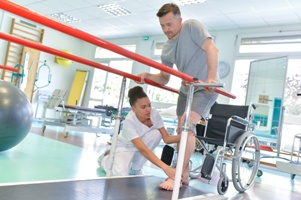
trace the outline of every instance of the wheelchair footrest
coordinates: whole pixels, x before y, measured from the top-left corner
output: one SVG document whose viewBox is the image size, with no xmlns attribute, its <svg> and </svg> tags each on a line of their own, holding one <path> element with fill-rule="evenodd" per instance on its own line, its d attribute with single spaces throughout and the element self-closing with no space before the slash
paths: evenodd
<svg viewBox="0 0 301 200">
<path fill-rule="evenodd" d="M 174 152 L 174 148 L 168 145 L 165 145 L 162 151 L 161 160 L 166 164 L 170 166 L 173 158 Z"/>
<path fill-rule="evenodd" d="M 207 154 L 204 160 L 203 165 L 201 171 L 201 177 L 205 179 L 211 180 L 211 175 L 214 165 L 215 159 L 212 155 L 208 154 Z"/>
</svg>

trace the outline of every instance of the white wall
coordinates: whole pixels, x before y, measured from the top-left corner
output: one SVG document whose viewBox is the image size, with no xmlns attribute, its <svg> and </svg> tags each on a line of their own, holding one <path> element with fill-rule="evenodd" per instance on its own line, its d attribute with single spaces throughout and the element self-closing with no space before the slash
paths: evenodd
<svg viewBox="0 0 301 200">
<path fill-rule="evenodd" d="M 40 90 L 46 90 L 52 92 L 56 89 L 60 89 L 70 91 L 74 76 L 77 69 L 86 70 L 92 71 L 90 67 L 79 63 L 73 62 L 70 66 L 66 67 L 61 66 L 55 62 L 55 56 L 47 53 L 41 52 L 40 57 L 40 61 L 45 61 L 50 68 L 51 72 L 51 83 L 46 87 Z M 59 50 L 69 50 L 75 55 L 83 57 L 87 57 L 87 59 L 91 59 L 94 55 L 94 51 L 92 47 L 86 48 L 84 42 L 80 40 L 62 33 L 50 28 L 46 27 L 40 27 L 45 29 L 43 41 L 43 45 Z M 1 31 L 9 33 L 11 25 L 12 18 L 19 18 L 19 17 L 9 13 L 1 11 L 0 13 Z M 8 41 L 0 40 L 0 48 L 1 52 L 5 52 L 0 54 L 0 60 L 1 64 L 4 64 L 5 55 Z M 35 111 L 37 100 L 37 92 L 35 92 L 32 103 L 34 111 Z M 39 80 L 48 79 L 48 73 L 40 73 Z M 43 63 L 39 63 L 40 67 Z M 93 52 L 91 56 L 91 51 Z M 37 24 L 32 22 L 30 23 Z M 68 96 L 67 94 L 66 100 Z"/>
<path fill-rule="evenodd" d="M 235 31 L 231 30 L 227 30 L 229 31 L 218 32 L 214 32 L 210 33 L 214 36 L 214 40 L 219 50 L 219 61 L 223 61 L 229 64 L 231 68 L 230 72 L 229 73 L 226 77 L 221 80 L 221 82 L 225 84 L 225 87 L 223 88 L 222 89 L 228 92 L 232 91 L 231 90 L 232 78 L 233 74 L 233 70 L 235 59 L 236 46 L 235 42 L 236 40 L 236 36 Z M 229 98 L 225 97 L 226 96 L 219 95 L 218 100 L 216 100 L 220 103 L 227 103 L 229 102 Z"/>
<path fill-rule="evenodd" d="M 128 44 L 136 44 L 136 52 L 141 55 L 145 57 L 154 60 L 157 58 L 159 61 L 161 57 L 155 57 L 153 54 L 153 46 L 155 41 L 165 41 L 165 37 L 166 36 L 163 35 L 159 36 L 150 36 L 149 40 L 143 40 L 143 37 L 128 38 L 112 39 L 108 39 L 111 43 L 119 45 Z M 133 67 L 132 74 L 137 75 L 143 72 L 151 70 L 150 69 L 150 67 L 146 65 L 136 61 L 133 63 Z M 137 84 L 134 81 L 130 80 L 130 87 L 131 87 Z M 148 85 L 143 85 L 144 88 L 148 87 L 146 86 Z"/>
<path fill-rule="evenodd" d="M 226 84 L 224 90 L 230 91 L 231 89 L 233 70 L 235 59 L 237 55 L 237 49 L 240 37 L 247 35 L 259 36 L 272 34 L 275 35 L 283 34 L 287 32 L 292 32 L 301 29 L 301 24 L 295 24 L 297 25 L 272 27 L 234 30 L 218 31 L 211 32 L 219 49 L 219 60 L 222 61 L 228 62 L 231 67 L 230 74 L 221 81 Z M 87 107 L 89 98 L 89 92 L 91 87 L 91 83 L 93 75 L 93 68 L 78 63 L 74 63 L 68 67 L 62 67 L 54 62 L 54 56 L 46 53 L 41 53 L 40 60 L 46 60 L 51 69 L 52 77 L 51 84 L 47 87 L 42 89 L 52 91 L 55 89 L 63 89 L 70 90 L 76 69 L 81 69 L 90 70 L 90 77 L 86 95 L 83 102 Z M 59 50 L 68 49 L 76 55 L 95 61 L 94 57 L 95 51 L 95 46 L 69 36 L 54 30 L 47 27 L 43 27 L 45 30 L 43 45 L 45 45 Z M 164 41 L 167 39 L 163 34 L 159 36 L 150 36 L 149 41 L 144 41 L 142 37 L 134 38 L 108 39 L 106 40 L 118 45 L 120 44 L 137 43 L 137 53 L 149 58 L 154 59 L 152 52 L 152 45 L 154 45 L 154 41 Z M 16 16 L 6 12 L 0 11 L 0 21 L 1 23 L 0 30 L 9 33 L 11 18 Z M 134 62 L 133 73 L 135 75 L 149 70 L 149 67 L 137 62 Z M 6 52 L 6 46 L 7 42 L 0 40 L 0 48 L 1 52 Z M 229 99 L 220 95 L 218 101 L 221 103 L 228 103 Z M 4 61 L 5 53 L 0 53 L 0 61 L 2 65 Z M 34 109 L 37 99 L 36 97 L 32 100 Z M 132 81 L 130 85 L 135 85 Z"/>
<path fill-rule="evenodd" d="M 48 65 L 51 70 L 51 84 L 46 87 L 40 90 L 45 90 L 53 92 L 56 89 L 60 89 L 65 90 L 69 92 L 71 88 L 75 74 L 77 69 L 84 70 L 92 71 L 90 67 L 77 62 L 73 62 L 70 66 L 66 67 L 60 65 L 55 62 L 55 56 L 47 53 L 41 52 L 40 59 L 42 61 L 46 60 Z M 76 55 L 84 58 L 83 54 L 87 51 L 84 47 L 84 42 L 80 40 L 62 33 L 52 29 L 45 27 L 43 27 L 45 30 L 43 42 L 43 45 L 59 50 L 67 50 L 71 51 L 73 55 Z M 38 98 L 36 92 L 32 103 L 35 110 L 36 105 Z M 65 98 L 67 100 L 69 93 L 68 93 Z M 49 77 L 40 77 L 46 79 Z"/>
<path fill-rule="evenodd" d="M 2 31 L 8 33 L 10 29 L 11 24 L 11 20 L 5 20 L 7 13 L 2 10 L 0 10 L 0 31 Z M 4 40 L 0 39 L 0 64 L 4 64 L 5 57 L 6 53 L 5 53 L 6 51 L 8 42 Z M 2 74 L 2 71 L 0 68 L 0 78 Z"/>
</svg>

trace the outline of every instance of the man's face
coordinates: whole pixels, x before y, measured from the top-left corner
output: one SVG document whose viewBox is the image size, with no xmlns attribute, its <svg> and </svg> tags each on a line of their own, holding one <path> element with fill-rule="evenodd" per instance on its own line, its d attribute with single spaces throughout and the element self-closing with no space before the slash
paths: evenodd
<svg viewBox="0 0 301 200">
<path fill-rule="evenodd" d="M 171 12 L 170 12 L 165 15 L 159 18 L 159 21 L 162 29 L 165 35 L 171 40 L 172 40 L 176 39 L 178 35 L 181 28 L 182 20 L 182 18 L 178 16 L 176 16 Z"/>
</svg>

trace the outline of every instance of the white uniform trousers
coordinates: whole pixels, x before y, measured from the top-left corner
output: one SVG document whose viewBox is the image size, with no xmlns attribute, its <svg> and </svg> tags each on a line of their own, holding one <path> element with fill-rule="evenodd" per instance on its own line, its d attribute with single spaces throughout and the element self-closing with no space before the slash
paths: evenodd
<svg viewBox="0 0 301 200">
<path fill-rule="evenodd" d="M 115 176 L 125 176 L 130 175 L 130 171 L 136 172 L 140 172 L 147 161 L 147 159 L 135 148 L 120 147 L 116 147 L 115 155 L 114 157 L 112 169 L 112 175 Z M 141 137 L 142 140 L 148 148 L 152 151 L 158 146 L 162 138 L 161 134 L 160 134 L 159 130 L 156 129 L 149 132 L 145 134 Z M 109 159 L 108 159 L 110 155 L 106 155 L 108 156 L 104 156 L 101 162 L 101 165 L 106 172 L 108 171 L 109 167 Z"/>
</svg>

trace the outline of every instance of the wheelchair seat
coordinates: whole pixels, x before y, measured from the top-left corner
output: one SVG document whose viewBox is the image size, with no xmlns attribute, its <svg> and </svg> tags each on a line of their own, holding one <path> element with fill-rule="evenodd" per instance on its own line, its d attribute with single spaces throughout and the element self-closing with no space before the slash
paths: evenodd
<svg viewBox="0 0 301 200">
<path fill-rule="evenodd" d="M 196 129 L 196 137 L 201 140 L 213 145 L 223 146 L 226 141 L 226 147 L 231 147 L 235 146 L 235 142 L 239 136 L 240 136 L 245 132 L 248 121 L 244 121 L 244 120 L 248 118 L 249 106 L 244 106 L 228 105 L 215 103 L 210 110 L 210 116 L 207 120 L 207 125 L 197 124 Z"/>
</svg>

